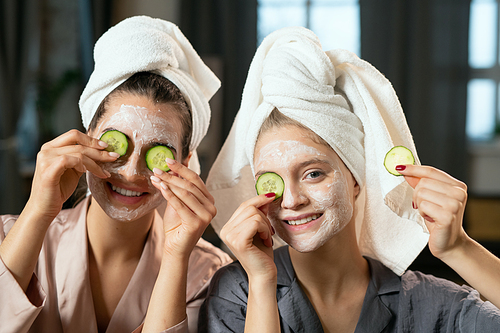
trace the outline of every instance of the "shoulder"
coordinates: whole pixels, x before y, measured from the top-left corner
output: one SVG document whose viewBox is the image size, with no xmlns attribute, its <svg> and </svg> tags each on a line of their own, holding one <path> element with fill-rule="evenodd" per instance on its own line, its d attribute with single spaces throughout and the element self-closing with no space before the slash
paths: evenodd
<svg viewBox="0 0 500 333">
<path fill-rule="evenodd" d="M 207 241 L 201 238 L 197 243 L 192 252 L 189 261 L 189 266 L 203 266 L 209 268 L 210 266 L 213 270 L 212 275 L 217 270 L 222 267 L 232 262 L 230 256 L 219 248 L 213 245 Z"/>
<path fill-rule="evenodd" d="M 232 262 L 232 260 L 229 255 L 220 249 L 203 239 L 200 239 L 191 253 L 188 265 L 187 288 L 187 297 L 195 299 L 205 295 L 208 286 L 215 273 L 222 267 Z"/>
<path fill-rule="evenodd" d="M 189 259 L 189 265 L 199 265 L 201 264 L 211 266 L 215 268 L 215 270 L 232 262 L 233 261 L 226 252 L 208 242 L 202 238 L 200 239 L 194 248 Z"/>
<path fill-rule="evenodd" d="M 410 294 L 433 295 L 434 298 L 439 295 L 442 297 L 453 297 L 458 293 L 469 293 L 473 289 L 465 285 L 461 286 L 454 282 L 417 271 L 406 271 L 401 277 L 401 292 L 404 294 Z"/>
<path fill-rule="evenodd" d="M 0 241 L 3 241 L 3 236 L 7 234 L 10 230 L 14 224 L 17 220 L 18 219 L 18 215 L 1 215 L 0 218 L 0 220 L 2 224 L 2 228 L 3 232 L 1 233 L 0 234 Z"/>
<path fill-rule="evenodd" d="M 409 271 L 401 276 L 400 309 L 402 317 L 411 318 L 415 326 L 427 327 L 439 325 L 455 331 L 465 332 L 476 331 L 481 326 L 480 332 L 495 332 L 500 326 L 500 311 L 489 302 L 483 301 L 477 291 L 466 285 L 460 285 L 451 281 L 416 271 Z"/>
<path fill-rule="evenodd" d="M 209 293 L 210 295 L 230 300 L 234 298 L 246 300 L 248 293 L 248 278 L 246 273 L 240 263 L 236 261 L 219 269 L 215 274 L 212 280 Z"/>
</svg>

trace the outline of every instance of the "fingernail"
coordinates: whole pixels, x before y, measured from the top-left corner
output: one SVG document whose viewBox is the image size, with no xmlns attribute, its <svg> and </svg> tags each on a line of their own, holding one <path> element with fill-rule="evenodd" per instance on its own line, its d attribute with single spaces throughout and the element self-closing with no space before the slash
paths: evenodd
<svg viewBox="0 0 500 333">
<path fill-rule="evenodd" d="M 112 176 L 111 175 L 107 170 L 103 170 L 104 174 L 108 177 Z"/>
<path fill-rule="evenodd" d="M 170 165 L 175 163 L 175 160 L 168 158 L 166 158 L 165 161 L 167 164 L 171 164 Z"/>
<path fill-rule="evenodd" d="M 152 176 L 149 178 L 153 181 L 151 182 L 160 183 L 161 181 L 161 179 L 157 177 L 153 176 Z"/>
<path fill-rule="evenodd" d="M 412 205 L 413 209 L 417 209 L 416 205 L 412 200 Z"/>
<path fill-rule="evenodd" d="M 398 165 L 394 168 L 398 171 L 404 171 L 406 168 L 406 166 L 404 165 Z"/>
<path fill-rule="evenodd" d="M 271 245 L 274 246 L 274 241 L 272 237 L 271 240 Z"/>
<path fill-rule="evenodd" d="M 109 145 L 105 142 L 100 140 L 98 142 L 99 146 L 104 147 L 102 148 L 107 148 L 108 146 Z"/>
<path fill-rule="evenodd" d="M 168 188 L 166 184 L 162 182 L 161 185 L 161 187 L 165 190 L 169 189 Z"/>
<path fill-rule="evenodd" d="M 271 193 L 267 193 L 264 195 L 268 198 L 275 197 L 276 194 L 273 192 L 269 192 Z"/>
<path fill-rule="evenodd" d="M 120 154 L 119 154 L 115 152 L 108 152 L 108 155 L 114 158 L 116 158 L 120 157 Z"/>
<path fill-rule="evenodd" d="M 164 171 L 158 168 L 153 168 L 153 170 L 154 174 L 159 175 L 165 174 L 164 173 Z"/>
<path fill-rule="evenodd" d="M 274 228 L 275 227 L 271 226 L 272 234 L 273 235 L 276 233 Z"/>
</svg>

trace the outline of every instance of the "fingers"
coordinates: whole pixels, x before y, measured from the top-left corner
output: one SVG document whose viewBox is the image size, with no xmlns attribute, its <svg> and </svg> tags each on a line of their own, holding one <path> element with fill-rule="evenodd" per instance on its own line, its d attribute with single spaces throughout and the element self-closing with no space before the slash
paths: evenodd
<svg viewBox="0 0 500 333">
<path fill-rule="evenodd" d="M 206 227 L 217 213 L 214 203 L 214 199 L 207 191 L 205 185 L 198 175 L 192 171 L 184 170 L 185 166 L 176 169 L 181 171 L 178 174 L 174 171 L 167 173 L 155 168 L 154 170 L 155 176 L 151 176 L 151 180 L 153 185 L 160 190 L 170 206 L 175 210 L 177 214 L 183 221 L 188 222 L 187 227 L 197 228 Z M 181 178 L 181 173 L 183 174 L 186 178 Z"/>
<path fill-rule="evenodd" d="M 254 197 L 246 201 L 240 205 L 233 215 L 237 215 L 241 213 L 241 212 L 249 207 L 254 206 L 252 207 L 258 208 L 266 214 L 267 214 L 267 205 L 274 201 L 275 196 L 273 192 L 271 196 L 271 194 L 264 194 L 257 196 Z"/>
<path fill-rule="evenodd" d="M 467 186 L 462 182 L 456 179 L 444 172 L 435 168 L 427 166 L 421 166 L 407 165 L 398 172 L 402 173 L 408 182 L 415 190 L 413 194 L 413 205 L 426 220 L 430 222 L 450 223 L 452 221 L 461 221 L 467 199 Z M 412 184 L 416 179 L 417 181 Z"/>
<path fill-rule="evenodd" d="M 61 159 L 62 162 L 54 164 L 64 168 L 59 171 L 67 170 L 71 164 L 79 172 L 89 171 L 101 178 L 106 178 L 111 175 L 97 163 L 102 162 L 102 163 L 114 161 L 121 156 L 114 152 L 110 152 L 103 150 L 107 144 L 99 140 L 92 138 L 87 135 L 76 130 L 72 130 L 45 144 L 39 153 L 37 159 L 39 167 L 44 170 L 49 167 L 52 163 Z"/>
<path fill-rule="evenodd" d="M 265 245 L 269 247 L 273 247 L 272 235 L 274 235 L 275 231 L 266 215 L 261 208 L 265 205 L 272 202 L 275 197 L 267 197 L 264 195 L 260 195 L 244 202 L 235 212 L 223 229 L 224 233 L 221 230 L 221 238 L 225 238 L 229 242 L 236 239 L 236 243 L 240 242 L 242 244 L 251 244 L 254 236 L 258 235 L 263 240 Z"/>
<path fill-rule="evenodd" d="M 405 165 L 403 166 L 397 166 L 396 169 L 407 179 L 420 179 L 425 178 L 432 179 L 454 186 L 458 186 L 466 190 L 466 185 L 462 182 L 454 178 L 443 171 L 429 166 L 409 165 Z M 408 183 L 414 187 L 420 182 L 418 180 L 415 185 L 413 181 Z"/>
<path fill-rule="evenodd" d="M 179 176 L 184 179 L 193 184 L 202 192 L 205 197 L 209 199 L 214 204 L 214 199 L 197 173 L 175 160 L 167 158 L 166 161 L 172 172 L 176 174 L 171 176 Z M 162 171 L 158 169 L 156 170 L 159 171 L 158 175 L 162 175 Z M 175 178 L 167 178 L 172 180 Z"/>
<path fill-rule="evenodd" d="M 105 149 L 108 145 L 108 144 L 100 140 L 91 137 L 75 129 L 73 129 L 44 144 L 41 149 L 47 149 L 60 147 L 72 145 L 80 145 L 96 149 Z"/>
<path fill-rule="evenodd" d="M 269 226 L 262 217 L 257 213 L 248 217 L 236 224 L 231 224 L 224 226 L 223 231 L 221 229 L 221 237 L 226 244 L 231 248 L 233 252 L 238 253 L 249 250 L 251 247 L 255 246 L 259 247 L 258 240 L 261 240 L 264 245 L 269 248 L 272 248 L 273 244 L 272 236 L 273 234 L 270 230 Z"/>
<path fill-rule="evenodd" d="M 163 182 L 160 183 L 153 181 L 153 185 L 160 190 L 170 206 L 174 209 L 180 218 L 184 221 L 189 222 L 189 225 L 198 227 L 202 225 L 206 227 L 211 221 L 216 214 L 216 209 L 214 205 L 206 199 L 200 201 L 200 199 L 185 189 L 172 185 L 167 185 Z"/>
</svg>

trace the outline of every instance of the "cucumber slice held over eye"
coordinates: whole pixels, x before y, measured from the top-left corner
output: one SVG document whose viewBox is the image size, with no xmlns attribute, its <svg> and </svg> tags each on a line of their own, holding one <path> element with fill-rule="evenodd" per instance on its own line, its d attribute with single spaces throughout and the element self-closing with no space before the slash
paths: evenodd
<svg viewBox="0 0 500 333">
<path fill-rule="evenodd" d="M 166 158 L 175 159 L 173 154 L 171 150 L 165 146 L 159 145 L 149 149 L 146 154 L 146 162 L 148 167 L 152 172 L 155 167 L 166 172 L 170 170 L 165 160 Z"/>
<path fill-rule="evenodd" d="M 111 130 L 104 133 L 100 138 L 100 140 L 105 142 L 109 145 L 105 150 L 112 152 L 116 152 L 122 156 L 126 154 L 128 147 L 128 141 L 126 135 L 119 131 L 115 130 Z"/>
<path fill-rule="evenodd" d="M 275 200 L 279 198 L 283 195 L 284 189 L 285 187 L 283 179 L 277 174 L 272 172 L 268 172 L 259 176 L 255 185 L 258 195 L 274 192 L 275 194 Z"/>
<path fill-rule="evenodd" d="M 392 174 L 396 176 L 401 176 L 401 174 L 395 169 L 397 165 L 404 165 L 409 164 L 413 165 L 415 163 L 415 159 L 411 151 L 407 148 L 403 146 L 394 146 L 386 155 L 384 161 L 384 165 L 387 171 Z"/>
</svg>

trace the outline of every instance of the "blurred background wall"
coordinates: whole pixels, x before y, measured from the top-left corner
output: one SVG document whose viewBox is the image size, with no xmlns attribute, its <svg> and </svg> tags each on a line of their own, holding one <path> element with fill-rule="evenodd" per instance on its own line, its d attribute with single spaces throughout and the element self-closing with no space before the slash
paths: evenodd
<svg viewBox="0 0 500 333">
<path fill-rule="evenodd" d="M 222 81 L 222 88 L 212 100 L 213 117 L 209 133 L 199 149 L 204 178 L 228 132 L 239 105 L 247 70 L 257 46 L 266 34 L 286 25 L 301 25 L 312 29 L 320 38 L 325 49 L 340 47 L 349 49 L 373 64 L 392 82 L 400 99 L 417 146 L 421 162 L 440 168 L 468 184 L 470 195 L 465 222 L 468 233 L 496 252 L 500 241 L 500 166 L 499 86 L 500 78 L 499 53 L 499 0 L 258 0 L 37 0 L 0 0 L 0 214 L 19 214 L 29 195 L 36 154 L 43 143 L 72 128 L 83 130 L 78 109 L 78 98 L 93 68 L 92 49 L 96 39 L 111 26 L 123 19 L 135 15 L 147 15 L 170 20 L 178 25 L 202 57 Z M 417 265 L 437 265 L 424 253 Z"/>
</svg>

